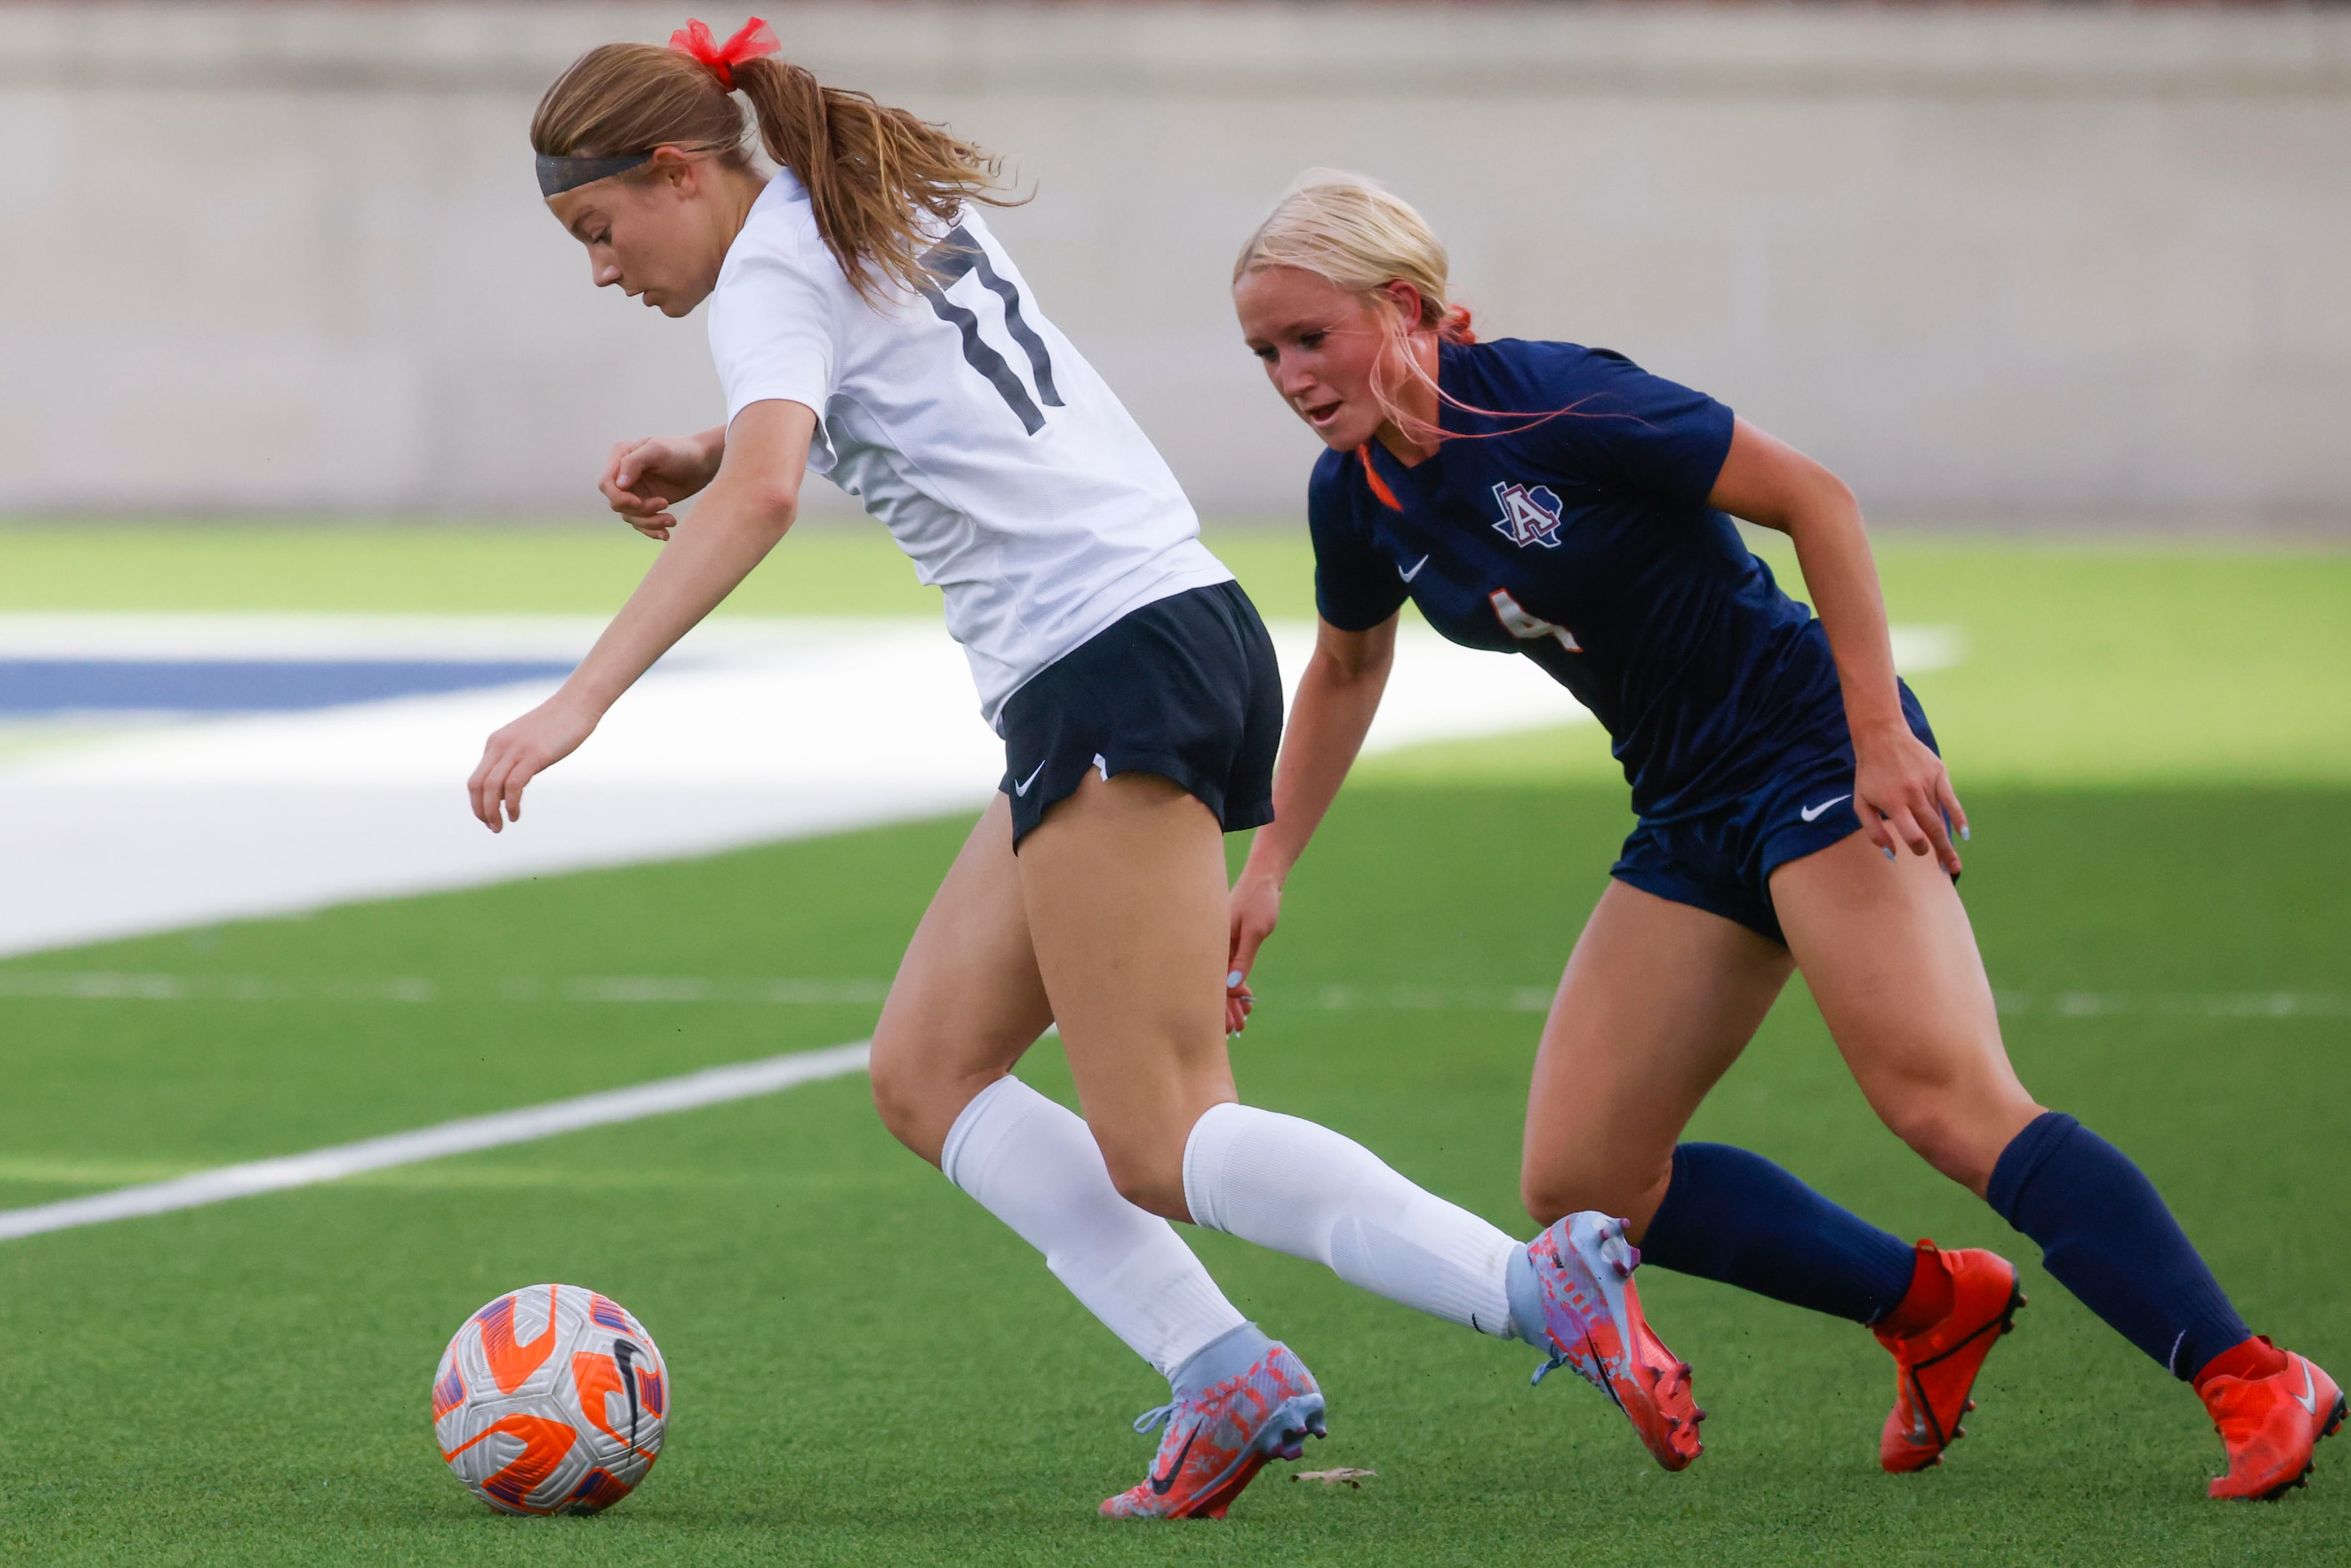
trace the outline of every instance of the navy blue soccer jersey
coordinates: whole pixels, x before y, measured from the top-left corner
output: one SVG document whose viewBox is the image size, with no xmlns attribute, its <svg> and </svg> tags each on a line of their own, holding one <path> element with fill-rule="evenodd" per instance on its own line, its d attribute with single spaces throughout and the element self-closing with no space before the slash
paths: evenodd
<svg viewBox="0 0 2351 1568">
<path fill-rule="evenodd" d="M 1732 440 L 1732 411 L 1706 395 L 1647 373 L 1617 353 L 1562 343 L 1505 340 L 1440 348 L 1441 423 L 1449 438 L 1426 462 L 1407 468 L 1374 442 L 1354 453 L 1325 452 L 1313 471 L 1309 507 L 1320 614 L 1337 629 L 1364 632 L 1388 621 L 1408 598 L 1443 636 L 1468 646 L 1525 654 L 1562 684 L 1606 727 L 1644 820 L 1672 821 L 1756 789 L 1791 752 L 1843 741 L 1844 726 L 1838 678 L 1822 627 L 1746 547 L 1730 519 L 1708 503 Z"/>
</svg>

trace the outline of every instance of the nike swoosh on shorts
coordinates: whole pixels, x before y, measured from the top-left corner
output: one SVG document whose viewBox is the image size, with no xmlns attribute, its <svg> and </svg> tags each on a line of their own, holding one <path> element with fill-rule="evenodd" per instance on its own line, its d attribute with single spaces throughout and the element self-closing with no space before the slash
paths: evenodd
<svg viewBox="0 0 2351 1568">
<path fill-rule="evenodd" d="M 1017 796 L 1024 798 L 1029 788 L 1046 765 L 1042 760 L 1026 779 L 1020 781 L 1015 785 L 1015 792 Z"/>
<path fill-rule="evenodd" d="M 1816 806 L 1800 808 L 1800 816 L 1806 822 L 1816 821 L 1821 815 L 1834 806 L 1852 798 L 1849 792 L 1821 803 Z"/>
</svg>

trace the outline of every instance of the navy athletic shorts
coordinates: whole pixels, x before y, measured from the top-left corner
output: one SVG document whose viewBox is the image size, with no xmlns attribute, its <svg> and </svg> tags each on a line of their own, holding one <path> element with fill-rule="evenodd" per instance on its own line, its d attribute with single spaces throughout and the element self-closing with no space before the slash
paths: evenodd
<svg viewBox="0 0 2351 1568">
<path fill-rule="evenodd" d="M 1829 847 L 1862 828 L 1851 800 L 1856 766 L 1849 731 L 1840 723 L 1811 746 L 1793 748 L 1777 765 L 1769 782 L 1750 792 L 1663 823 L 1642 821 L 1625 841 L 1611 875 L 1647 893 L 1722 915 L 1784 946 L 1786 942 L 1772 904 L 1769 882 L 1777 867 Z M 1913 733 L 1931 748 L 1939 749 L 1920 706 L 1905 684 L 1899 690 L 1903 711 Z"/>
<path fill-rule="evenodd" d="M 1165 776 L 1206 805 L 1229 833 L 1271 821 L 1271 781 L 1283 719 L 1283 694 L 1273 646 L 1255 608 L 1238 584 L 1230 580 L 1174 594 L 1132 612 L 1031 678 L 1013 694 L 1001 712 L 1008 768 L 1000 788 L 1011 801 L 1015 851 L 1051 806 L 1072 794 L 1090 769 L 1103 778 L 1134 770 Z"/>
</svg>

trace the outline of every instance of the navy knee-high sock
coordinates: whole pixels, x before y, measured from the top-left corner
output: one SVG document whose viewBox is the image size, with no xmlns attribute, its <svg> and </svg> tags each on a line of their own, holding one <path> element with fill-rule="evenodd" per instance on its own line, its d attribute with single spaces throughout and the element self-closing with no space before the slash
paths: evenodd
<svg viewBox="0 0 2351 1568">
<path fill-rule="evenodd" d="M 1913 1278 L 1914 1248 L 1832 1203 L 1771 1162 L 1736 1146 L 1685 1143 L 1675 1148 L 1669 1188 L 1640 1243 L 1643 1261 L 1733 1285 L 1786 1302 L 1865 1323 L 1876 1322 L 1903 1300 Z"/>
<path fill-rule="evenodd" d="M 2103 1320 L 2182 1380 L 2191 1379 L 2210 1359 L 2251 1338 L 2249 1331 L 2152 1185 L 2126 1156 L 2069 1115 L 2046 1112 L 2017 1134 L 1996 1163 L 1986 1197 L 1997 1213 L 2041 1246 L 2047 1270 Z"/>
</svg>

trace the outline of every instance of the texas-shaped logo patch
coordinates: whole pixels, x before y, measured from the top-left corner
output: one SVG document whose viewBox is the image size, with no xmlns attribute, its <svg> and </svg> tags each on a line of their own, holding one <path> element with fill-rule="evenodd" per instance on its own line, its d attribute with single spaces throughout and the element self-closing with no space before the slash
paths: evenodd
<svg viewBox="0 0 2351 1568">
<path fill-rule="evenodd" d="M 1558 497 L 1545 486 L 1527 486 L 1519 483 L 1496 484 L 1492 490 L 1501 510 L 1501 518 L 1494 524 L 1496 529 L 1521 549 L 1537 544 L 1548 549 L 1559 546 L 1558 531 L 1562 523 L 1562 505 Z"/>
</svg>

